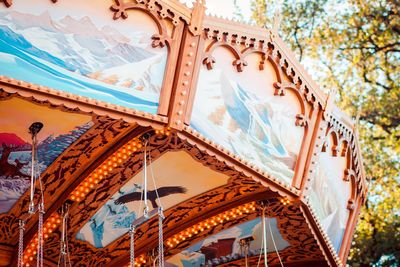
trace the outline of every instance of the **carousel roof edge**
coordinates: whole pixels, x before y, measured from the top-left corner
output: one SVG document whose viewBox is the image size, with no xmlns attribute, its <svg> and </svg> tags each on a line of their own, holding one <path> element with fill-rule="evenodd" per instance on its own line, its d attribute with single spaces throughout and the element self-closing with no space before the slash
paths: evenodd
<svg viewBox="0 0 400 267">
<path fill-rule="evenodd" d="M 11 95 L 17 95 L 26 99 L 28 98 L 33 99 L 39 102 L 45 101 L 57 106 L 62 106 L 70 111 L 76 111 L 78 110 L 84 113 L 90 114 L 92 113 L 99 116 L 104 116 L 119 120 L 121 119 L 127 122 L 135 122 L 142 126 L 152 126 L 155 128 L 163 128 L 167 122 L 167 117 L 162 116 L 112 104 L 102 101 L 61 91 L 48 87 L 30 83 L 4 76 L 0 76 L 0 93 L 4 92 Z"/>
</svg>

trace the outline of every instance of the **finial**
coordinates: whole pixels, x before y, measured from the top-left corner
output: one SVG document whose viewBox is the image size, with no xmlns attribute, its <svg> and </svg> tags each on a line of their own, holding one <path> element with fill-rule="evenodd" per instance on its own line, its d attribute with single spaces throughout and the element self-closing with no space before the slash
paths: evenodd
<svg viewBox="0 0 400 267">
<path fill-rule="evenodd" d="M 201 34 L 202 30 L 202 26 L 203 20 L 206 8 L 206 1 L 204 0 L 196 0 L 194 4 L 193 5 L 190 22 L 189 29 L 192 34 L 196 36 Z"/>
<path fill-rule="evenodd" d="M 331 113 L 330 112 L 332 109 L 335 101 L 337 90 L 336 88 L 331 88 L 329 91 L 325 106 L 325 112 Z"/>
<path fill-rule="evenodd" d="M 274 14 L 273 19 L 273 26 L 272 28 L 275 33 L 278 34 L 280 26 L 281 20 L 281 15 L 280 10 L 281 9 L 277 8 Z"/>
<path fill-rule="evenodd" d="M 272 30 L 278 35 L 281 21 L 282 18 L 281 13 L 282 0 L 279 0 L 277 4 L 277 6 L 274 13 L 273 20 Z"/>
</svg>

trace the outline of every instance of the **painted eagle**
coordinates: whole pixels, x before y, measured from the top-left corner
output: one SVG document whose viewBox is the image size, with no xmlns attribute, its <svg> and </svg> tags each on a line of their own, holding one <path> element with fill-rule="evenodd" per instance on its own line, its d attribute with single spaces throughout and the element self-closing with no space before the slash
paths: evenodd
<svg viewBox="0 0 400 267">
<path fill-rule="evenodd" d="M 167 187 L 162 187 L 157 189 L 158 194 L 160 198 L 168 196 L 174 194 L 182 194 L 187 192 L 187 189 L 183 187 L 179 186 L 165 186 Z M 113 202 L 117 205 L 119 205 L 127 203 L 141 200 L 142 192 L 134 192 L 121 196 Z M 150 202 L 151 202 L 153 209 L 158 208 L 158 206 L 156 202 L 157 196 L 156 190 L 152 190 L 147 192 L 147 197 Z"/>
</svg>

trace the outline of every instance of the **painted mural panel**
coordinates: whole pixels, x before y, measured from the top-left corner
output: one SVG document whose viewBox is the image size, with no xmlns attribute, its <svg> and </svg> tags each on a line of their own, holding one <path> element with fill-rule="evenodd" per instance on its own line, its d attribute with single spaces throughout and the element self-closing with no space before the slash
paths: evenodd
<svg viewBox="0 0 400 267">
<path fill-rule="evenodd" d="M 29 185 L 31 162 L 31 136 L 28 131 L 29 126 L 34 122 L 39 121 L 43 123 L 44 127 L 38 135 L 38 157 L 40 174 L 70 145 L 75 141 L 93 125 L 91 116 L 64 112 L 46 107 L 37 105 L 27 101 L 16 98 L 11 99 L 0 101 L 0 193 L 0 213 L 7 212 L 17 200 L 27 189 Z"/>
<path fill-rule="evenodd" d="M 181 151 L 179 152 L 168 152 L 150 165 L 148 176 L 148 199 L 149 209 L 151 210 L 161 205 L 165 210 L 190 198 L 223 185 L 227 183 L 229 177 L 223 174 L 215 172 L 196 161 L 186 152 Z M 141 201 L 141 196 L 143 185 L 143 172 L 140 172 L 132 178 L 112 196 L 82 228 L 75 238 L 86 241 L 98 248 L 106 246 L 118 238 L 127 233 L 132 222 L 138 217 L 137 214 L 142 215 L 143 205 Z M 157 188 L 161 203 L 156 200 L 155 188 Z M 154 174 L 155 185 L 152 181 L 151 173 Z"/>
<path fill-rule="evenodd" d="M 351 192 L 350 191 L 351 187 L 350 182 L 343 180 L 344 175 L 344 171 L 346 167 L 346 158 L 338 156 L 334 158 L 329 151 L 320 153 L 316 166 L 315 178 L 313 179 L 310 192 L 310 202 L 325 231 L 328 235 L 336 251 L 339 252 L 343 237 L 346 228 L 349 215 L 349 211 L 347 207 Z"/>
<path fill-rule="evenodd" d="M 13 5 L 9 8 L 0 9 L 0 75 L 8 76 L 28 82 L 46 86 L 59 90 L 119 105 L 152 113 L 156 113 L 162 84 L 168 49 L 151 47 L 151 35 L 157 32 L 155 23 L 146 15 L 138 11 L 134 11 L 129 19 L 114 21 L 109 8 L 114 2 L 101 0 L 81 1 L 76 0 L 60 1 L 56 4 L 46 1 L 34 0 L 30 1 L 14 1 Z"/>
<path fill-rule="evenodd" d="M 295 121 L 296 114 L 300 113 L 300 106 L 295 96 L 288 93 L 283 97 L 274 96 L 273 84 L 276 80 L 275 72 L 270 64 L 266 64 L 264 71 L 258 69 L 260 58 L 256 55 L 251 55 L 245 59 L 250 63 L 242 72 L 237 72 L 232 64 L 232 55 L 225 49 L 219 48 L 213 54 L 216 60 L 215 68 L 209 70 L 203 65 L 200 71 L 191 122 L 191 126 L 199 132 L 238 155 L 261 167 L 268 173 L 290 184 L 294 174 L 295 166 L 304 133 L 303 128 L 296 126 Z"/>
<path fill-rule="evenodd" d="M 229 259 L 242 254 L 240 246 L 240 240 L 245 239 L 253 240 L 250 243 L 250 250 L 254 253 L 260 253 L 262 245 L 262 225 L 261 218 L 256 218 L 256 219 L 249 221 L 223 231 L 215 235 L 209 237 L 193 245 L 187 249 L 179 253 L 168 259 L 165 264 L 166 267 L 197 267 L 204 266 L 209 261 L 213 262 L 223 257 Z M 287 241 L 283 239 L 277 227 L 277 222 L 275 218 L 266 218 L 267 234 L 267 251 L 271 252 L 275 251 L 269 228 L 269 224 L 271 227 L 271 231 L 278 251 L 282 250 L 290 245 Z"/>
</svg>

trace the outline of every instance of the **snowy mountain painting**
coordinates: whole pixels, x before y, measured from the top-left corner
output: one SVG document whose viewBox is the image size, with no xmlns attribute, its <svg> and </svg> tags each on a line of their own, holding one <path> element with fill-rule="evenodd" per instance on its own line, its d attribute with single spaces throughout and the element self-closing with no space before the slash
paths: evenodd
<svg viewBox="0 0 400 267">
<path fill-rule="evenodd" d="M 340 165 L 345 166 L 345 158 L 339 157 L 331 157 L 328 152 L 320 153 L 316 166 L 315 176 L 312 182 L 310 193 L 310 203 L 313 207 L 320 221 L 323 228 L 330 238 L 336 252 L 339 252 L 349 216 L 349 211 L 347 208 L 347 203 L 350 197 L 350 186 L 349 182 L 343 180 L 344 168 L 340 168 Z"/>
<path fill-rule="evenodd" d="M 165 210 L 190 198 L 222 185 L 226 184 L 229 178 L 226 174 L 217 173 L 208 168 L 206 168 L 199 162 L 195 160 L 187 153 L 183 151 L 176 152 L 168 152 L 156 160 L 149 167 L 152 174 L 148 176 L 150 181 L 154 177 L 154 183 L 149 181 L 148 188 L 148 201 L 149 209 L 152 210 L 160 206 Z M 100 248 L 105 247 L 120 237 L 128 232 L 131 224 L 135 219 L 143 214 L 144 205 L 142 200 L 143 184 L 143 172 L 141 171 L 133 177 L 114 194 L 88 221 L 79 231 L 75 237 L 80 240 L 86 241 L 95 247 Z M 155 189 L 156 188 L 161 200 L 156 199 Z M 186 178 L 189 172 L 191 175 L 191 179 Z"/>
<path fill-rule="evenodd" d="M 33 104 L 27 101 L 16 98 L 0 101 L 0 213 L 7 212 L 24 192 L 28 189 L 30 176 L 31 162 L 31 141 L 28 129 L 32 122 L 39 121 L 43 122 L 44 126 L 38 137 L 38 150 L 39 172 L 41 173 L 69 146 L 74 142 L 93 125 L 93 123 L 90 116 L 84 115 L 67 113 L 55 110 Z"/>
<path fill-rule="evenodd" d="M 288 106 L 278 102 L 273 98 L 261 98 L 253 92 L 249 90 L 236 80 L 229 78 L 223 70 L 219 68 L 208 70 L 203 67 L 200 72 L 199 79 L 191 121 L 191 126 L 196 130 L 212 140 L 262 168 L 269 174 L 290 184 L 294 173 L 294 169 L 302 138 L 302 134 L 298 134 L 298 129 L 295 129 L 295 113 Z"/>
<path fill-rule="evenodd" d="M 102 11 L 107 17 L 104 23 L 99 23 L 100 20 L 97 13 L 85 15 L 73 10 L 63 9 L 70 14 L 60 13 L 58 8 L 48 8 L 48 3 L 39 2 L 29 10 L 29 4 L 23 5 L 16 3 L 9 9 L 0 11 L 0 74 L 29 82 L 46 86 L 59 90 L 151 113 L 156 113 L 162 84 L 167 54 L 166 49 L 156 48 L 151 48 L 151 31 L 140 32 L 140 25 L 131 25 L 131 31 L 123 33 L 113 27 L 113 21 L 107 7 Z M 99 7 L 107 5 L 106 1 L 102 1 Z M 72 5 L 74 1 L 69 1 L 66 5 Z"/>
<path fill-rule="evenodd" d="M 242 254 L 241 249 L 239 244 L 240 240 L 248 238 L 253 239 L 250 243 L 250 250 L 254 253 L 260 253 L 262 245 L 262 223 L 260 218 L 256 218 L 256 219 L 246 222 L 220 232 L 197 243 L 168 259 L 165 264 L 166 267 L 197 267 L 206 266 L 206 263 L 211 262 L 222 257 L 226 259 Z M 272 237 L 270 233 L 269 226 L 270 225 L 276 247 L 280 251 L 291 245 L 284 239 L 283 239 L 277 227 L 277 222 L 275 218 L 266 218 L 267 232 L 267 248 L 268 252 L 275 251 Z"/>
</svg>

